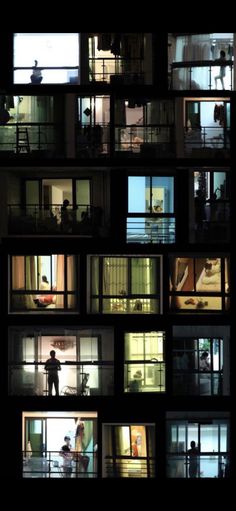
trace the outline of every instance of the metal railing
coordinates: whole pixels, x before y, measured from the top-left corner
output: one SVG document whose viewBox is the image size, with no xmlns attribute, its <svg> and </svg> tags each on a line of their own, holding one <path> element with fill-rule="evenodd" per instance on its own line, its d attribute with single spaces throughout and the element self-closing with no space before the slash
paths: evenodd
<svg viewBox="0 0 236 511">
<path fill-rule="evenodd" d="M 155 458 L 146 456 L 147 457 L 143 457 L 137 456 L 138 457 L 128 456 L 117 456 L 116 457 L 110 456 L 106 456 L 104 463 L 105 463 L 105 477 L 110 478 L 151 478 L 155 477 Z"/>
<path fill-rule="evenodd" d="M 61 396 L 82 396 L 105 395 L 112 395 L 114 387 L 114 361 L 96 361 L 90 360 L 85 362 L 71 361 L 61 362 L 61 371 L 58 372 L 59 388 L 59 392 Z M 17 362 L 11 361 L 8 366 L 9 382 L 9 395 L 27 395 L 48 396 L 48 373 L 45 369 L 45 362 Z"/>
<path fill-rule="evenodd" d="M 59 84 L 69 84 L 67 83 L 75 84 L 79 84 L 79 66 L 46 66 L 42 67 L 40 66 L 36 69 L 41 72 L 41 77 L 37 77 L 35 81 L 30 80 L 33 73 L 33 68 L 25 66 L 26 67 L 14 67 L 14 83 L 21 83 L 33 85 L 46 84 L 50 83 Z M 18 81 L 18 71 L 25 72 L 24 77 L 24 81 Z M 52 72 L 55 77 L 55 81 L 52 80 Z M 64 72 L 63 75 L 66 80 L 62 80 L 62 72 Z M 49 76 L 48 70 L 51 74 Z"/>
<path fill-rule="evenodd" d="M 213 451 L 212 453 L 200 454 L 193 457 L 186 453 L 176 454 L 168 454 L 167 459 L 167 477 L 172 478 L 224 478 L 229 477 L 229 463 L 227 453 L 218 453 Z"/>
<path fill-rule="evenodd" d="M 103 219 L 102 208 L 93 206 L 86 204 L 77 204 L 74 206 L 68 206 L 64 211 L 61 204 L 29 204 L 25 205 L 11 204 L 8 207 L 8 232 L 11 234 L 58 234 L 96 235 L 99 234 L 99 230 L 103 225 Z"/>
<path fill-rule="evenodd" d="M 137 155 L 147 157 L 170 157 L 175 155 L 175 130 L 173 125 L 169 126 L 165 125 L 146 125 L 142 126 L 138 125 L 128 125 L 124 126 L 115 124 L 115 151 L 120 153 L 122 156 Z"/>
<path fill-rule="evenodd" d="M 223 395 L 223 371 L 218 371 L 212 372 L 192 370 L 191 372 L 181 371 L 174 370 L 173 375 L 173 387 L 175 395 Z"/>
<path fill-rule="evenodd" d="M 53 155 L 60 156 L 64 156 L 64 148 L 60 142 L 60 151 L 58 148 L 58 143 L 56 139 L 57 137 L 61 140 L 60 136 L 62 132 L 62 126 L 54 123 L 40 123 L 32 122 L 30 123 L 26 122 L 24 123 L 8 123 L 10 124 L 0 126 L 0 152 L 8 153 L 12 153 L 13 157 L 15 155 L 24 154 L 24 155 L 36 152 L 40 156 L 48 156 Z"/>
<path fill-rule="evenodd" d="M 110 151 L 110 126 L 107 124 L 102 124 L 100 123 L 93 126 L 88 125 L 84 124 L 76 124 L 76 151 L 77 157 L 85 158 L 96 157 L 105 157 L 109 155 Z"/>
<path fill-rule="evenodd" d="M 215 80 L 216 77 L 220 75 L 220 68 L 224 67 L 225 71 L 225 76 L 222 78 L 224 86 L 226 90 L 233 90 L 234 68 L 234 62 L 230 61 L 225 62 L 224 66 L 222 66 L 216 61 L 208 60 L 210 61 L 199 61 L 177 62 L 171 64 L 171 77 L 170 88 L 174 90 L 194 90 L 198 89 L 207 90 L 217 90 L 219 84 L 222 91 L 222 84 L 220 79 Z"/>
<path fill-rule="evenodd" d="M 148 215 L 139 219 L 135 216 L 130 216 L 127 218 L 126 231 L 126 241 L 129 243 L 149 243 L 168 244 L 175 243 L 175 218 L 165 217 L 165 216 Z"/>
<path fill-rule="evenodd" d="M 228 152 L 230 148 L 230 128 L 223 127 L 223 126 L 202 126 L 198 128 L 194 128 L 184 127 L 184 139 L 185 151 L 186 155 L 192 152 L 199 151 L 199 154 L 203 149 L 207 149 L 212 152 L 212 156 L 219 151 L 223 151 Z"/>
<path fill-rule="evenodd" d="M 165 364 L 164 360 L 160 361 L 156 358 L 152 358 L 151 360 L 125 360 L 124 369 L 124 380 L 125 382 L 124 387 L 126 392 L 165 392 Z"/>
<path fill-rule="evenodd" d="M 91 451 L 84 451 L 84 452 L 71 449 L 70 454 L 69 452 L 65 458 L 60 453 L 60 449 L 57 451 L 50 451 L 42 449 L 40 450 L 24 450 L 22 454 L 23 474 L 23 478 L 92 478 L 97 477 L 97 462 L 96 453 Z"/>
<path fill-rule="evenodd" d="M 118 56 L 120 57 L 110 57 L 106 58 L 94 57 L 89 58 L 89 80 L 92 81 L 115 82 L 116 80 L 120 83 L 127 84 L 135 84 L 144 83 L 143 59 L 139 58 L 134 59 L 130 58 L 130 59 Z"/>
</svg>

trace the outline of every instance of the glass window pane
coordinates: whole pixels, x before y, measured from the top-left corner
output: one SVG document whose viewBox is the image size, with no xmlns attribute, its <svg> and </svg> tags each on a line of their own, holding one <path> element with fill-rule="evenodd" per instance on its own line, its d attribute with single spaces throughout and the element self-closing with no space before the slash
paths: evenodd
<svg viewBox="0 0 236 511">
<path fill-rule="evenodd" d="M 218 452 L 218 447 L 219 449 L 218 443 L 219 439 L 218 438 L 218 426 L 216 425 L 200 425 L 200 434 L 201 448 L 201 452 Z"/>
<path fill-rule="evenodd" d="M 131 426 L 131 436 L 132 456 L 135 457 L 145 457 L 147 456 L 146 435 L 146 430 L 145 426 L 135 425 L 136 426 Z"/>
<path fill-rule="evenodd" d="M 155 294 L 157 291 L 157 269 L 156 260 L 152 258 L 131 258 L 131 294 Z"/>
<path fill-rule="evenodd" d="M 150 178 L 146 178 L 145 176 L 128 176 L 128 211 L 131 213 L 135 213 L 148 212 L 148 208 L 150 204 L 150 190 L 148 187 L 148 180 L 150 183 Z"/>
<path fill-rule="evenodd" d="M 98 359 L 98 338 L 96 337 L 80 337 L 80 360 L 83 361 L 93 361 L 91 360 L 97 361 Z"/>
<path fill-rule="evenodd" d="M 92 284 L 92 294 L 94 295 L 98 295 L 99 293 L 99 258 L 94 256 L 94 257 L 91 258 L 91 262 Z"/>
<path fill-rule="evenodd" d="M 163 176 L 161 177 L 152 177 L 152 212 L 157 213 L 174 213 L 174 177 L 167 177 Z"/>
<path fill-rule="evenodd" d="M 52 285 L 56 286 L 56 281 L 53 285 L 52 280 L 51 257 L 51 256 L 39 256 L 38 261 L 39 266 L 38 269 L 39 286 L 39 290 L 43 291 L 45 290 L 49 291 L 52 287 Z M 64 276 L 64 267 L 62 272 L 63 278 Z"/>
<path fill-rule="evenodd" d="M 76 180 L 76 204 L 79 205 L 90 205 L 90 180 L 82 179 L 78 180 Z"/>
<path fill-rule="evenodd" d="M 37 180 L 28 180 L 30 181 L 26 181 L 25 189 L 26 197 L 26 204 L 29 205 L 38 205 L 39 203 L 39 181 Z"/>
<path fill-rule="evenodd" d="M 131 455 L 130 436 L 130 430 L 129 426 L 118 426 L 116 427 L 115 428 L 116 450 L 116 454 L 119 455 L 125 455 L 129 456 Z"/>
<path fill-rule="evenodd" d="M 220 343 L 220 339 L 213 339 L 213 370 L 215 371 L 219 371 L 219 353 Z"/>
<path fill-rule="evenodd" d="M 227 443 L 228 445 L 227 438 L 227 425 L 220 425 L 220 451 L 223 452 L 227 452 Z"/>
<path fill-rule="evenodd" d="M 34 69 L 15 70 L 14 83 L 69 83 L 72 77 L 77 78 L 76 84 L 78 81 L 79 49 L 79 33 L 14 33 L 14 67 L 33 68 L 36 59 L 37 65 L 41 72 L 42 80 L 37 82 L 30 79 Z M 46 69 L 52 67 L 59 67 L 63 68 L 70 67 L 74 69 Z"/>
<path fill-rule="evenodd" d="M 108 257 L 103 257 L 103 295 L 127 295 L 129 291 L 128 290 L 128 258 Z"/>
<path fill-rule="evenodd" d="M 190 449 L 191 447 L 191 440 L 192 442 L 193 440 L 198 448 L 198 425 L 196 424 L 189 424 L 187 428 L 187 449 Z"/>
</svg>

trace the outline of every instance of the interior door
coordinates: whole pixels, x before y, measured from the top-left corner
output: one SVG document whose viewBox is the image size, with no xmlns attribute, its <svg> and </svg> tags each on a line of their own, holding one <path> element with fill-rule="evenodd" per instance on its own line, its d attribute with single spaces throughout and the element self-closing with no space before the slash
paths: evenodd
<svg viewBox="0 0 236 511">
<path fill-rule="evenodd" d="M 26 450 L 32 452 L 32 457 L 42 457 L 46 456 L 46 452 L 47 448 L 46 443 L 46 418 L 36 418 L 38 419 L 31 418 L 25 418 L 25 446 Z"/>
</svg>

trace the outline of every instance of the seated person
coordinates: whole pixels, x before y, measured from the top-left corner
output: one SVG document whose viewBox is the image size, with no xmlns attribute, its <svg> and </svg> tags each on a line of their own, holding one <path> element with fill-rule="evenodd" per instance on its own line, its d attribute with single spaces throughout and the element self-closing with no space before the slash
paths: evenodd
<svg viewBox="0 0 236 511">
<path fill-rule="evenodd" d="M 130 388 L 130 392 L 139 392 L 141 391 L 142 379 L 143 381 L 142 374 L 142 373 L 139 369 L 133 376 L 133 380 L 131 381 L 129 386 Z"/>
</svg>

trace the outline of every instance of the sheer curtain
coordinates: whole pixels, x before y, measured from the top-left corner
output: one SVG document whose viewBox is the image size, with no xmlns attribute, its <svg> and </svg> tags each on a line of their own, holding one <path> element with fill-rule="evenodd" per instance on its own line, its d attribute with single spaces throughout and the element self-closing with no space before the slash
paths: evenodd
<svg viewBox="0 0 236 511">
<path fill-rule="evenodd" d="M 64 274 L 65 269 L 64 262 L 64 257 L 66 256 L 59 254 L 61 255 L 53 256 L 56 257 L 56 269 L 57 267 L 56 274 L 56 291 L 65 291 Z M 59 294 L 61 295 L 56 295 L 56 308 L 64 308 L 64 294 Z"/>
<path fill-rule="evenodd" d="M 25 287 L 25 282 L 24 261 L 24 256 L 13 256 L 12 259 L 12 289 L 15 290 L 24 289 Z"/>
<path fill-rule="evenodd" d="M 37 280 L 36 261 L 36 257 L 38 256 L 31 255 L 29 256 L 25 256 L 26 264 L 26 290 L 36 290 L 37 288 Z M 35 308 L 35 304 L 33 300 L 34 296 L 36 295 L 27 295 L 25 296 L 26 308 Z"/>
<path fill-rule="evenodd" d="M 170 291 L 176 291 L 177 286 L 176 283 L 177 282 L 178 266 L 179 258 L 171 257 L 169 261 L 170 267 Z M 171 298 L 170 305 L 171 309 L 177 309 L 181 307 L 181 304 L 178 296 L 171 296 Z"/>
<path fill-rule="evenodd" d="M 75 265 L 75 256 L 71 255 L 67 255 L 67 291 L 75 291 L 76 287 L 76 281 L 75 283 L 76 278 Z M 71 295 L 72 294 L 68 294 L 68 308 L 74 308 L 75 306 L 75 294 Z"/>
<path fill-rule="evenodd" d="M 128 258 L 115 258 L 105 257 L 103 261 L 103 295 L 120 295 L 121 297 L 128 294 Z"/>
<path fill-rule="evenodd" d="M 132 258 L 131 269 L 131 283 L 132 281 L 131 290 L 132 294 L 145 294 L 149 295 L 151 294 L 155 294 L 157 290 L 157 282 L 156 261 L 151 258 Z"/>
</svg>

